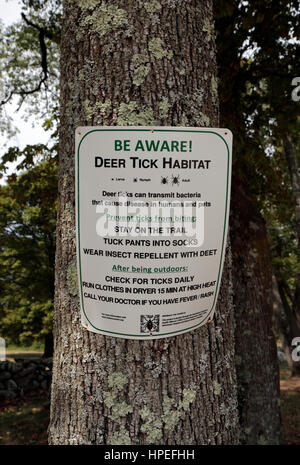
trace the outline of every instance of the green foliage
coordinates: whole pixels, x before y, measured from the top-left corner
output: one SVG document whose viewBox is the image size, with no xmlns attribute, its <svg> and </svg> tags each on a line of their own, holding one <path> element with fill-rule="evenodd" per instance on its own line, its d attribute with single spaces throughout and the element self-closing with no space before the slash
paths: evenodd
<svg viewBox="0 0 300 465">
<path fill-rule="evenodd" d="M 289 222 L 283 223 L 278 220 L 274 211 L 273 214 L 267 215 L 267 219 L 269 240 L 271 247 L 271 251 L 273 259 L 273 268 L 276 276 L 288 283 L 290 289 L 295 289 L 296 279 L 300 274 L 300 264 L 298 258 L 297 239 L 295 233 L 295 228 L 293 219 Z"/>
<path fill-rule="evenodd" d="M 37 163 L 43 160 L 48 160 L 52 159 L 56 162 L 57 161 L 58 145 L 56 141 L 51 148 L 43 144 L 27 145 L 22 151 L 17 147 L 10 147 L 7 151 L 2 157 L 0 164 L 0 179 L 6 172 L 8 167 L 8 163 L 17 163 L 16 170 L 19 171 L 29 170 L 28 174 L 29 176 L 30 169 Z M 9 178 L 14 181 L 15 175 L 13 173 Z M 54 136 L 56 135 L 54 132 Z"/>
<path fill-rule="evenodd" d="M 13 127 L 5 112 L 5 103 L 15 101 L 19 109 L 25 100 L 26 103 L 25 109 L 28 116 L 33 116 L 38 120 L 48 114 L 51 118 L 58 113 L 59 77 L 59 52 L 61 9 L 61 0 L 22 0 L 22 7 L 19 21 L 7 27 L 0 23 L 0 130 L 13 132 Z"/>
<path fill-rule="evenodd" d="M 299 74 L 299 4 L 298 0 L 254 0 L 250 2 L 229 2 L 222 0 L 215 3 L 215 12 L 217 35 L 217 48 L 219 67 L 219 92 L 221 112 L 221 126 L 228 127 L 233 131 L 234 137 L 233 171 L 234 181 L 246 185 L 256 201 L 256 207 L 266 219 L 272 255 L 272 263 L 276 276 L 288 283 L 292 293 L 300 270 L 297 264 L 297 248 L 295 216 L 295 210 L 287 164 L 282 141 L 286 131 L 291 135 L 294 145 L 299 148 L 299 103 L 292 100 L 292 79 Z"/>
<path fill-rule="evenodd" d="M 220 79 L 219 84 L 221 115 L 221 126 L 228 127 L 234 132 L 234 149 L 233 166 L 234 172 L 242 181 L 248 185 L 261 206 L 263 201 L 271 195 L 275 202 L 281 201 L 287 193 L 286 185 L 281 180 L 277 165 L 272 159 L 272 149 L 274 138 L 278 141 L 287 128 L 295 127 L 299 113 L 299 107 L 291 98 L 291 81 L 297 74 L 299 59 L 299 47 L 296 42 L 299 29 L 298 0 L 256 0 L 249 2 L 229 2 L 222 0 L 215 3 L 215 11 L 217 35 L 217 49 Z M 284 171 L 287 166 L 284 161 Z"/>
<path fill-rule="evenodd" d="M 28 344 L 34 341 L 43 339 L 52 329 L 52 320 L 54 285 L 55 231 L 57 191 L 57 165 L 55 159 L 49 159 L 39 163 L 20 175 L 11 177 L 7 185 L 0 187 L 0 334 L 11 342 Z"/>
</svg>

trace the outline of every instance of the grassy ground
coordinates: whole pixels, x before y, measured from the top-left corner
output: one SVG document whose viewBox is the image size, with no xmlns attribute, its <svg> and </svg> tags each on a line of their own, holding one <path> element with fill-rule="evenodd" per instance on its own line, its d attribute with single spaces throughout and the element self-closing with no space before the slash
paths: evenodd
<svg viewBox="0 0 300 465">
<path fill-rule="evenodd" d="M 47 428 L 49 420 L 49 400 L 47 392 L 40 392 L 39 394 L 11 400 L 0 401 L 0 445 L 22 445 L 47 444 Z M 300 377 L 290 378 L 289 370 L 286 365 L 282 365 L 280 370 L 281 378 L 281 407 L 283 427 L 283 443 L 287 445 L 300 445 Z"/>
<path fill-rule="evenodd" d="M 6 356 L 7 360 L 11 360 L 17 358 L 39 358 L 42 356 L 44 348 L 43 344 L 42 344 L 37 343 L 30 346 L 22 346 L 11 344 L 9 344 L 6 348 Z"/>
<path fill-rule="evenodd" d="M 36 343 L 29 346 L 23 346 L 12 344 L 8 344 L 6 348 L 6 352 L 11 353 L 11 352 L 18 353 L 30 353 L 28 352 L 35 353 L 39 353 L 43 352 L 44 346 L 44 345 L 40 343 Z"/>
<path fill-rule="evenodd" d="M 49 397 L 48 392 L 43 391 L 38 394 L 28 396 L 12 400 L 0 401 L 0 445 L 47 445 L 47 430 L 49 419 Z"/>
<path fill-rule="evenodd" d="M 44 348 L 43 344 L 42 344 L 37 343 L 30 346 L 22 346 L 11 344 L 9 344 L 6 348 L 6 355 L 7 359 L 16 358 L 25 358 L 29 357 L 31 358 L 40 357 L 43 353 Z"/>
</svg>

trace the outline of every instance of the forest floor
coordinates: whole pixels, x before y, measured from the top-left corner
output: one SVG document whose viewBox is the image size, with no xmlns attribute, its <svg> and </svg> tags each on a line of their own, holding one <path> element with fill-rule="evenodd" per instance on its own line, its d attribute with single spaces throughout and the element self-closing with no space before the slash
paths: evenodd
<svg viewBox="0 0 300 465">
<path fill-rule="evenodd" d="M 41 392 L 14 399 L 9 399 L 0 401 L 0 445 L 47 445 L 47 430 L 49 419 L 49 394 L 45 390 Z M 288 445 L 300 445 L 300 377 L 295 377 L 291 378 L 289 371 L 286 365 L 282 364 L 280 368 L 281 402 L 281 409 L 283 428 L 283 444 Z"/>
<path fill-rule="evenodd" d="M 43 345 L 37 343 L 30 346 L 21 346 L 10 344 L 6 349 L 6 359 L 9 360 L 13 360 L 16 358 L 20 358 L 24 359 L 29 358 L 41 358 L 43 354 Z"/>
<path fill-rule="evenodd" d="M 7 399 L 0 401 L 0 445 L 47 445 L 47 429 L 49 421 L 49 409 L 50 405 L 49 398 L 49 394 L 46 390 L 41 392 L 23 396 L 13 399 Z"/>
</svg>

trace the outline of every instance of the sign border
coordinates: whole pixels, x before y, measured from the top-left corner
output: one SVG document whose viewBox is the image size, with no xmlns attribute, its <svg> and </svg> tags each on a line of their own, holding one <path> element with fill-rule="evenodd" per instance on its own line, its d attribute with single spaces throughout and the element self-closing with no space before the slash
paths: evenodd
<svg viewBox="0 0 300 465">
<path fill-rule="evenodd" d="M 82 309 L 86 319 L 94 329 L 101 332 L 113 337 L 114 335 L 128 338 L 132 337 L 136 338 L 151 339 L 179 335 L 201 326 L 205 320 L 208 320 L 214 308 L 216 300 L 218 296 L 220 287 L 220 276 L 224 261 L 224 251 L 225 233 L 229 209 L 230 199 L 228 195 L 230 166 L 230 151 L 226 140 L 218 133 L 209 129 L 207 130 L 204 128 L 200 130 L 196 129 L 167 129 L 152 127 L 150 126 L 146 128 L 130 128 L 114 127 L 98 128 L 92 129 L 84 134 L 78 143 L 76 165 L 75 180 L 77 191 L 75 187 L 75 192 L 77 192 L 76 203 L 76 210 L 77 218 L 76 225 L 77 239 L 76 248 L 77 260 L 79 267 L 79 272 L 78 274 Z M 79 194 L 80 190 L 79 179 L 79 153 L 82 142 L 88 135 L 94 132 L 106 132 L 104 131 L 118 132 L 127 131 L 138 132 L 166 132 L 210 134 L 217 135 L 225 144 L 227 151 L 227 168 L 226 191 L 225 213 L 222 243 L 222 248 L 220 258 L 220 262 L 215 295 L 212 306 L 208 314 L 198 323 L 182 330 L 174 331 L 167 333 L 151 334 L 134 334 L 120 333 L 101 329 L 93 325 L 85 313 L 82 284 L 81 265 L 80 238 L 80 209 Z M 79 127 L 75 132 L 75 136 L 83 129 L 87 129 L 84 127 Z M 219 128 L 225 131 L 232 132 L 225 128 Z"/>
</svg>

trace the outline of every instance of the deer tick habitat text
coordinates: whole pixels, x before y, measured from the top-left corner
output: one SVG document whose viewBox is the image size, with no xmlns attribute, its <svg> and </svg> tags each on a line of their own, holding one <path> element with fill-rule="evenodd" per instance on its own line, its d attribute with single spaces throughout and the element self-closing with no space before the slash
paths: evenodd
<svg viewBox="0 0 300 465">
<path fill-rule="evenodd" d="M 154 127 L 81 127 L 76 130 L 75 137 L 76 241 L 78 275 L 82 324 L 86 330 L 112 337 L 142 340 L 170 337 L 197 329 L 212 318 L 217 303 L 225 255 L 230 198 L 232 135 L 229 130 L 216 128 Z"/>
<path fill-rule="evenodd" d="M 126 168 L 127 165 L 131 166 L 132 169 L 180 169 L 184 170 L 189 169 L 209 169 L 211 161 L 210 159 L 180 159 L 176 159 L 172 157 L 152 158 L 131 157 L 125 158 L 107 158 L 100 156 L 95 156 L 95 168 Z"/>
</svg>

